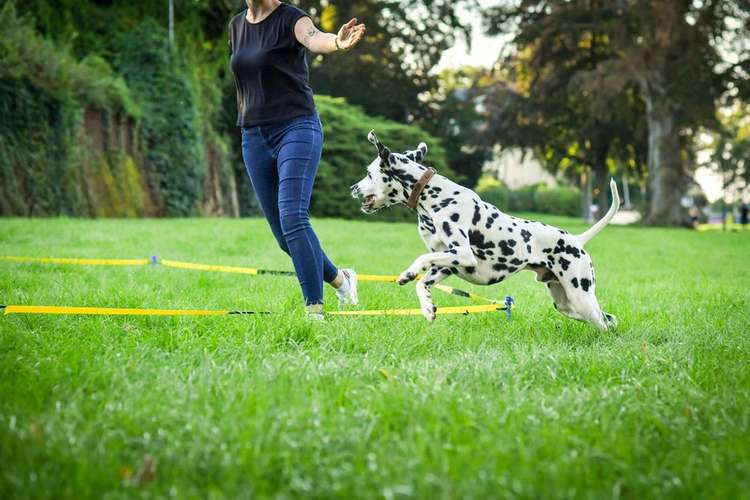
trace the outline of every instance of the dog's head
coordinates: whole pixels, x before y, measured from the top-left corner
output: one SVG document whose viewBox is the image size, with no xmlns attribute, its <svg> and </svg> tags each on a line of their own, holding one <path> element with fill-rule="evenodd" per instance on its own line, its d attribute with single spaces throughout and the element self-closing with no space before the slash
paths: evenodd
<svg viewBox="0 0 750 500">
<path fill-rule="evenodd" d="M 427 146 L 424 142 L 420 143 L 416 150 L 406 152 L 402 154 L 392 152 L 378 140 L 373 130 L 368 135 L 368 140 L 377 147 L 378 155 L 367 167 L 367 176 L 350 187 L 353 198 L 362 198 L 362 211 L 368 214 L 373 213 L 383 208 L 399 203 L 405 203 L 408 199 L 414 184 L 426 168 L 420 164 L 427 152 Z"/>
</svg>

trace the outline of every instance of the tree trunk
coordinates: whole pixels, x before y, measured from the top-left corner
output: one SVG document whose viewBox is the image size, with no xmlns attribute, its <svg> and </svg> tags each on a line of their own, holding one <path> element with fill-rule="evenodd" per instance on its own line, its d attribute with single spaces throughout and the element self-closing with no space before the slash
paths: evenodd
<svg viewBox="0 0 750 500">
<path fill-rule="evenodd" d="M 581 174 L 580 181 L 582 200 L 582 218 L 588 223 L 592 222 L 591 208 L 592 194 L 592 190 L 591 173 L 589 169 L 585 169 Z"/>
<path fill-rule="evenodd" d="M 685 186 L 686 177 L 680 157 L 679 130 L 677 126 L 675 109 L 663 90 L 664 86 L 659 84 L 654 85 L 650 83 L 646 96 L 646 115 L 648 127 L 648 160 L 650 193 L 649 212 L 646 222 L 651 225 L 682 225 L 686 220 L 684 209 L 681 205 L 681 199 Z"/>
<path fill-rule="evenodd" d="M 594 168 L 594 172 L 596 176 L 596 184 L 599 190 L 597 196 L 598 211 L 596 217 L 600 219 L 607 210 L 609 205 L 609 196 L 608 198 L 610 174 L 606 163 L 609 146 L 608 142 L 598 145 L 595 155 Z"/>
</svg>

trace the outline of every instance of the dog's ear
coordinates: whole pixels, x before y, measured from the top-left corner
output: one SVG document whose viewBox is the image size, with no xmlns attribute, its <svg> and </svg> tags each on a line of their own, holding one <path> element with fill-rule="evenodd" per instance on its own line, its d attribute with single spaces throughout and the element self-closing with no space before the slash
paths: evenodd
<svg viewBox="0 0 750 500">
<path fill-rule="evenodd" d="M 368 134 L 368 140 L 377 147 L 379 156 L 382 160 L 388 164 L 392 163 L 393 156 L 388 148 L 381 143 L 375 134 L 373 129 Z"/>
<path fill-rule="evenodd" d="M 426 155 L 428 150 L 426 143 L 422 142 L 418 146 L 416 150 L 411 151 L 407 151 L 405 154 L 409 159 L 418 163 L 422 162 Z"/>
</svg>

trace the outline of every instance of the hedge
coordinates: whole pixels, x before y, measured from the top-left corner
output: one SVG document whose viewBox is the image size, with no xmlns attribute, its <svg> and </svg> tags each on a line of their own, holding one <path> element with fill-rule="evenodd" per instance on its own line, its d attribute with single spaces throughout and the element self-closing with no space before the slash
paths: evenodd
<svg viewBox="0 0 750 500">
<path fill-rule="evenodd" d="M 492 179 L 482 178 L 477 187 L 477 192 L 486 202 L 490 203 L 507 212 L 533 212 L 575 216 L 581 215 L 581 195 L 580 190 L 570 187 L 549 187 L 542 183 L 522 187 L 516 190 L 511 190 L 498 181 Z"/>
</svg>

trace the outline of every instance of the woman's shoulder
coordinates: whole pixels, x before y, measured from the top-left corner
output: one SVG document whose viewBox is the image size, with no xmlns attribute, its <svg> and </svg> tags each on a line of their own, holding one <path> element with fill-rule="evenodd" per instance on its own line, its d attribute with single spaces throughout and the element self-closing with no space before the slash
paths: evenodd
<svg viewBox="0 0 750 500">
<path fill-rule="evenodd" d="M 230 20 L 228 24 L 228 26 L 230 30 L 239 23 L 241 23 L 243 19 L 246 15 L 247 10 L 242 10 L 242 11 L 233 16 Z"/>
<path fill-rule="evenodd" d="M 278 9 L 283 9 L 281 13 L 286 17 L 291 19 L 295 21 L 302 17 L 309 17 L 309 14 L 300 8 L 294 5 L 284 2 L 282 2 Z"/>
</svg>

